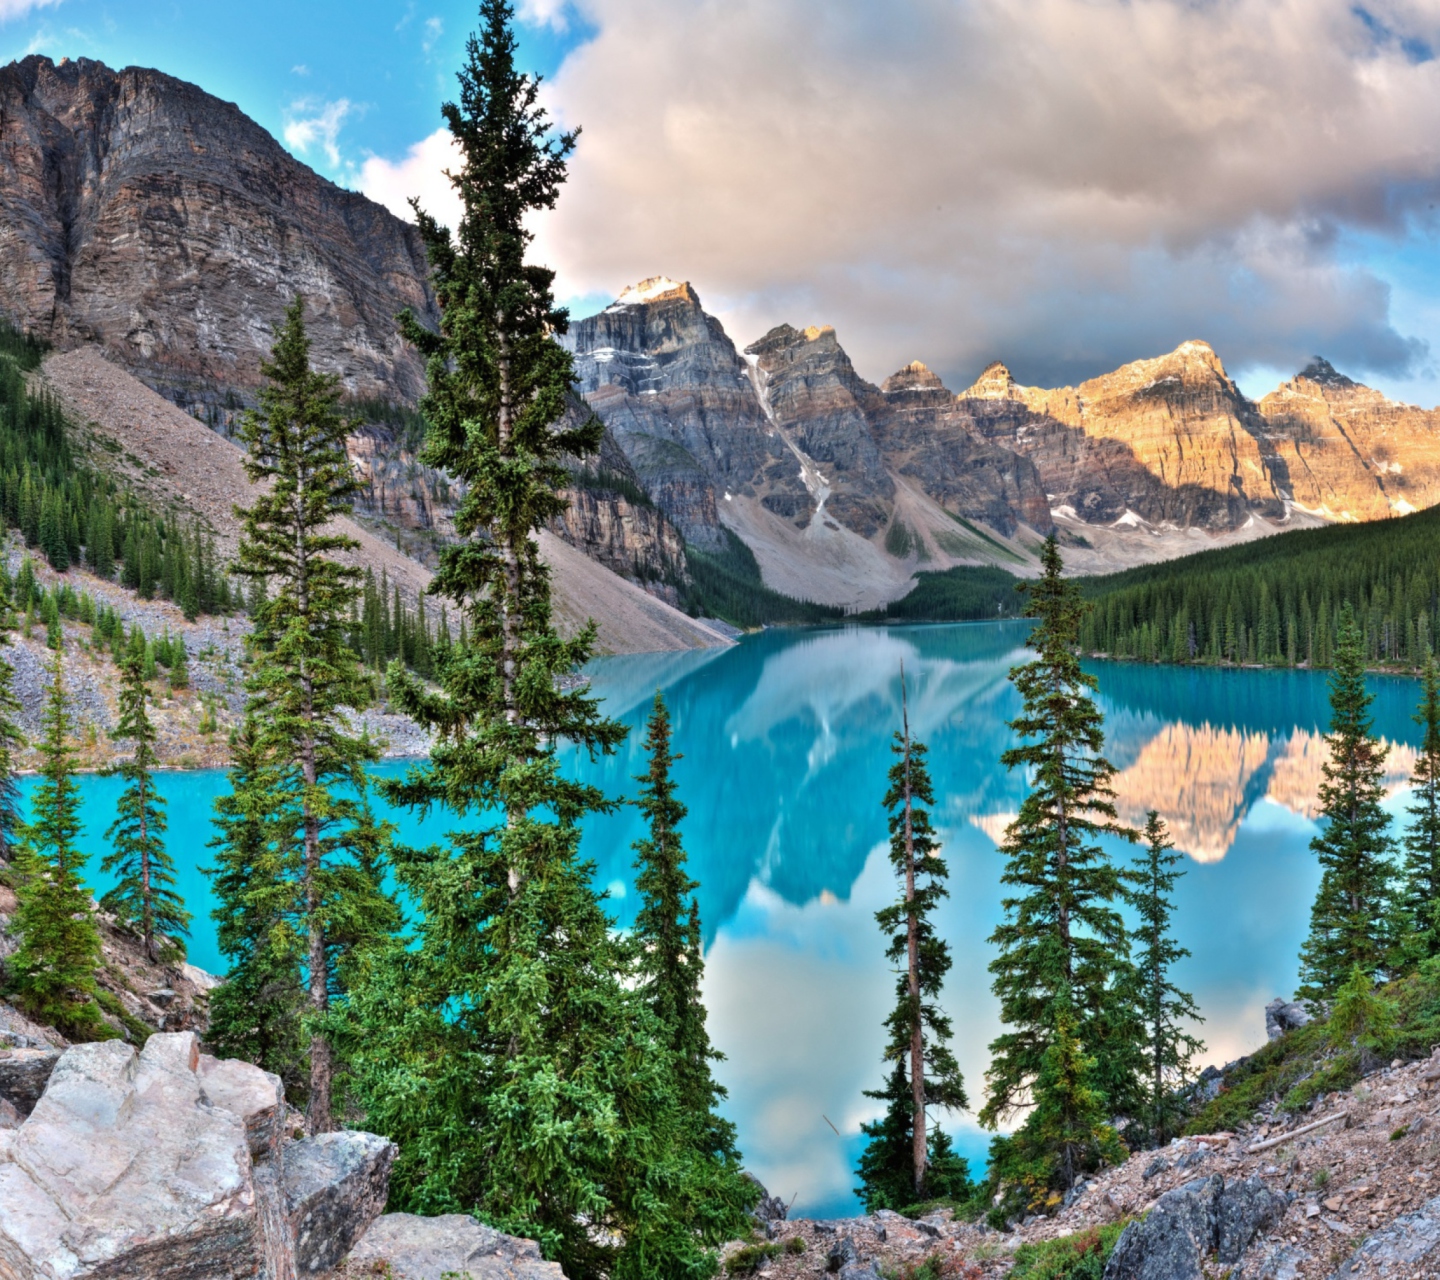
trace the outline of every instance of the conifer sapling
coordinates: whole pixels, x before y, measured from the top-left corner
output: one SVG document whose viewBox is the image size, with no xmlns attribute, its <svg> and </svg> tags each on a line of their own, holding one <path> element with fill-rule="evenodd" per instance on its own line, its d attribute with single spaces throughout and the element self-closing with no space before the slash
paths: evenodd
<svg viewBox="0 0 1440 1280">
<path fill-rule="evenodd" d="M 102 871 L 119 875 L 117 882 L 100 900 L 101 908 L 114 914 L 122 925 L 138 933 L 150 961 L 171 963 L 184 956 L 182 936 L 188 934 L 190 915 L 175 889 L 174 865 L 165 847 L 166 807 L 154 784 L 156 729 L 148 714 L 149 691 L 144 678 L 143 660 L 131 652 L 123 665 L 118 721 L 111 737 L 131 745 L 132 755 L 109 772 L 119 775 L 126 783 L 116 806 L 116 818 L 105 834 L 112 851 L 102 860 Z"/>
<path fill-rule="evenodd" d="M 100 940 L 89 895 L 80 879 L 86 859 L 78 844 L 82 829 L 79 817 L 80 792 L 74 778 L 74 756 L 69 744 L 68 703 L 60 654 L 51 665 L 51 686 L 43 719 L 41 781 L 33 796 L 31 820 L 21 828 L 20 855 L 16 862 L 18 906 L 11 926 L 20 939 L 18 950 L 6 961 L 11 993 L 33 1019 L 55 1026 L 73 1039 L 104 1038 L 105 1028 L 95 1004 L 95 970 L 101 959 Z"/>
<path fill-rule="evenodd" d="M 1330 999 L 1347 980 L 1356 966 L 1372 977 L 1383 972 L 1389 943 L 1387 919 L 1391 914 L 1392 840 L 1384 807 L 1384 762 L 1387 751 L 1374 734 L 1370 712 L 1373 696 L 1365 688 L 1363 647 L 1349 602 L 1342 607 L 1330 684 L 1331 722 L 1325 740 L 1329 753 L 1319 791 L 1321 831 L 1311 842 L 1323 872 L 1312 909 L 1310 931 L 1301 953 L 1301 996 L 1308 1000 Z"/>
<path fill-rule="evenodd" d="M 1191 953 L 1176 943 L 1170 929 L 1175 884 L 1182 873 L 1175 869 L 1181 860 L 1157 811 L 1150 810 L 1143 834 L 1144 848 L 1138 852 L 1129 873 L 1131 902 L 1140 920 L 1134 938 L 1139 947 L 1135 960 L 1139 1012 L 1145 1028 L 1149 1083 L 1146 1122 L 1153 1145 L 1163 1147 L 1185 1109 L 1176 1092 L 1189 1076 L 1191 1060 L 1205 1046 L 1181 1027 L 1180 1019 L 1201 1020 L 1194 998 L 1174 985 L 1173 966 Z"/>
<path fill-rule="evenodd" d="M 891 1104 L 885 1119 L 863 1128 L 870 1142 L 860 1160 L 861 1193 L 869 1209 L 897 1209 L 934 1195 L 964 1195 L 969 1186 L 937 1188 L 929 1174 L 929 1157 L 933 1143 L 927 1132 L 927 1106 L 964 1110 L 968 1105 L 960 1070 L 948 1043 L 953 1027 L 937 1002 L 952 962 L 948 945 L 937 933 L 930 915 L 947 893 L 944 882 L 949 873 L 925 807 L 935 803 L 926 760 L 927 748 L 911 736 L 903 666 L 901 668 L 902 730 L 895 734 L 892 750 L 897 758 L 889 771 L 884 806 L 889 814 L 890 860 L 900 885 L 900 898 L 876 913 L 877 922 L 890 939 L 886 956 L 897 969 L 896 1007 L 888 1017 L 886 1058 L 895 1063 L 887 1089 L 866 1094 Z M 897 1131 L 909 1133 L 908 1151 L 896 1142 Z"/>
</svg>

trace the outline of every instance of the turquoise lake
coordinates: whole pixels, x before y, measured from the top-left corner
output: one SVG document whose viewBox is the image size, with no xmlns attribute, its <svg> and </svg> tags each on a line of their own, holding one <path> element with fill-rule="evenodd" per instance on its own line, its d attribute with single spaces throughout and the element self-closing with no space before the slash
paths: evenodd
<svg viewBox="0 0 1440 1280">
<path fill-rule="evenodd" d="M 885 851 L 884 776 L 900 714 L 899 668 L 904 661 L 914 732 L 928 743 L 952 891 L 940 917 L 956 961 L 945 993 L 972 1102 L 980 1105 L 987 1045 L 1000 1028 L 989 989 L 987 937 L 1000 917 L 998 840 L 1023 795 L 1024 780 L 997 765 L 1018 702 L 1006 676 L 1024 656 L 1025 623 L 769 631 L 728 650 L 597 659 L 590 674 L 611 715 L 640 726 L 657 687 L 664 690 L 675 721 L 678 785 L 691 812 L 683 830 L 705 923 L 710 1034 L 728 1059 L 717 1068 L 748 1164 L 769 1187 L 808 1214 L 842 1213 L 854 1205 L 851 1171 L 861 1143 L 858 1126 L 878 1112 L 862 1091 L 881 1084 L 882 1023 L 894 990 L 873 914 L 894 892 Z M 1205 1014 L 1206 1061 L 1225 1062 L 1264 1042 L 1263 1005 L 1295 988 L 1297 954 L 1319 873 L 1308 848 L 1327 708 L 1324 673 L 1208 670 L 1096 663 L 1122 818 L 1138 826 L 1151 806 L 1167 819 L 1189 870 L 1179 887 L 1176 932 L 1193 954 L 1180 973 Z M 226 787 L 223 772 L 160 774 L 169 805 L 170 845 L 195 922 L 191 960 L 218 972 L 205 877 L 212 801 Z M 631 851 L 639 820 L 628 811 L 591 822 L 583 846 L 622 926 L 633 914 Z M 1389 806 L 1400 819 L 1418 735 L 1413 721 L 1414 681 L 1375 678 L 1377 731 L 1392 743 Z M 572 755 L 567 765 L 619 796 L 634 796 L 643 761 L 639 732 L 616 755 L 595 765 Z M 83 778 L 91 887 L 105 887 L 97 868 L 119 780 Z M 979 1169 L 988 1139 L 966 1114 L 943 1121 Z M 451 823 L 435 813 L 423 824 L 398 812 L 402 838 L 416 844 L 439 839 Z"/>
</svg>

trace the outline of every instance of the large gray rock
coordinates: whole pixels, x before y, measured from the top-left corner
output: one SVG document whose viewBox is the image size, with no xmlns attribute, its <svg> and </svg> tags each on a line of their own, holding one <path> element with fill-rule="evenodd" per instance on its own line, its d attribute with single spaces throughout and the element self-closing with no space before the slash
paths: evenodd
<svg viewBox="0 0 1440 1280">
<path fill-rule="evenodd" d="M 62 1056 L 40 1101 L 0 1158 L 0 1259 L 19 1280 L 57 1280 L 99 1275 L 154 1280 L 226 1280 L 254 1275 L 256 1254 L 256 1220 L 244 1121 L 231 1113 L 203 1105 L 198 1077 L 198 1045 L 193 1034 L 155 1035 L 139 1055 L 128 1045 L 115 1041 L 75 1046 Z"/>
<path fill-rule="evenodd" d="M 372 1134 L 345 1131 L 319 1135 L 294 1144 L 285 1150 L 283 1181 L 287 1215 L 297 1274 L 305 1275 L 327 1270 L 337 1264 L 381 1212 L 387 1199 L 389 1173 L 397 1149 L 387 1140 Z"/>
<path fill-rule="evenodd" d="M 381 1216 L 372 1224 L 349 1256 L 352 1263 L 388 1263 L 395 1280 L 439 1280 L 448 1275 L 470 1276 L 474 1280 L 565 1280 L 558 1263 L 544 1261 L 535 1242 L 505 1235 L 461 1213 L 430 1218 L 400 1213 Z"/>
<path fill-rule="evenodd" d="M 29 1115 L 39 1100 L 52 1073 L 61 1056 L 61 1051 L 53 1048 L 0 1048 L 0 1101 L 9 1103 L 21 1118 Z"/>
<path fill-rule="evenodd" d="M 1227 1186 L 1219 1174 L 1176 1187 L 1161 1197 L 1146 1219 L 1129 1224 L 1118 1241 L 1104 1272 L 1104 1280 L 1203 1280 L 1202 1259 L 1214 1254 L 1226 1266 L 1238 1263 L 1258 1233 L 1280 1221 L 1289 1200 L 1272 1191 L 1257 1177 Z"/>
<path fill-rule="evenodd" d="M 73 1046 L 62 1055 L 31 1114 L 17 1130 L 0 1130 L 0 1278 L 18 1280 L 295 1280 L 297 1256 L 310 1272 L 332 1264 L 379 1212 L 393 1147 L 369 1134 L 342 1134 L 282 1147 L 276 1112 L 284 1110 L 278 1079 L 246 1064 L 203 1060 L 194 1033 L 154 1034 L 141 1051 L 117 1041 Z M 285 1174 L 294 1158 L 294 1192 Z"/>
<path fill-rule="evenodd" d="M 1303 1002 L 1296 1001 L 1288 1002 L 1279 997 L 1267 1004 L 1265 1011 L 1267 1038 L 1272 1041 L 1289 1031 L 1306 1026 L 1313 1020 L 1310 1010 Z"/>
<path fill-rule="evenodd" d="M 253 1160 L 270 1159 L 279 1151 L 283 1140 L 286 1109 L 282 1082 L 278 1076 L 237 1060 L 221 1060 L 201 1054 L 198 1060 L 198 1073 L 203 1096 L 212 1105 L 240 1116 L 244 1122 L 248 1148 Z"/>
<path fill-rule="evenodd" d="M 1417 1211 L 1397 1218 L 1386 1227 L 1373 1233 L 1348 1261 L 1333 1273 L 1329 1280 L 1407 1280 L 1416 1276 L 1434 1276 L 1440 1273 L 1440 1196 L 1428 1201 Z"/>
</svg>

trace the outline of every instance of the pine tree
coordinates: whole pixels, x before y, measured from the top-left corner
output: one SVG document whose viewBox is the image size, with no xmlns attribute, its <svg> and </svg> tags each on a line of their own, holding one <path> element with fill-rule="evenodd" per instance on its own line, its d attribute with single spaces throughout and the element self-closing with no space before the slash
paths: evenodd
<svg viewBox="0 0 1440 1280">
<path fill-rule="evenodd" d="M 1184 1109 L 1175 1094 L 1189 1075 L 1193 1055 L 1203 1051 L 1203 1043 L 1180 1028 L 1179 1019 L 1202 1020 L 1193 997 L 1173 984 L 1172 971 L 1174 964 L 1191 953 L 1174 942 L 1170 929 L 1175 884 L 1182 873 L 1174 869 L 1181 861 L 1156 810 L 1150 810 L 1143 834 L 1144 848 L 1137 855 L 1129 875 L 1132 888 L 1129 896 L 1140 922 L 1134 936 L 1139 948 L 1135 963 L 1138 1011 L 1146 1032 L 1145 1056 L 1148 1062 L 1148 1091 L 1145 1121 L 1153 1146 L 1164 1146 Z"/>
<path fill-rule="evenodd" d="M 333 557 L 360 545 L 332 524 L 348 510 L 357 482 L 344 445 L 349 424 L 338 410 L 338 379 L 311 371 L 301 299 L 291 304 L 263 372 L 270 383 L 260 393 L 260 409 L 245 416 L 240 433 L 248 448 L 245 471 L 253 483 L 268 486 L 245 511 L 237 568 L 242 574 L 266 581 L 267 595 L 250 636 L 248 686 L 257 749 L 271 767 L 273 812 L 293 818 L 293 827 L 271 823 L 270 832 L 284 847 L 279 863 L 295 895 L 295 926 L 306 938 L 305 968 L 311 1024 L 306 1032 L 309 1066 L 307 1126 L 313 1134 L 334 1128 L 331 1093 L 335 1067 L 328 1037 L 320 1028 L 334 985 L 334 940 L 326 934 L 330 919 L 349 910 L 343 899 L 350 888 L 344 833 L 360 821 L 367 782 L 363 766 L 379 757 L 369 738 L 351 732 L 345 710 L 363 708 L 374 698 L 371 684 L 345 640 L 346 621 L 357 594 L 358 571 Z"/>
<path fill-rule="evenodd" d="M 207 1040 L 221 1056 L 243 1058 L 281 1077 L 288 1096 L 302 1097 L 308 1072 L 301 1026 L 307 1000 L 302 974 L 307 942 L 296 926 L 293 881 L 293 842 L 283 835 L 294 830 L 294 813 L 275 812 L 279 783 L 258 745 L 259 731 L 251 715 L 231 735 L 230 791 L 216 800 L 216 837 L 209 845 L 215 852 L 215 866 L 205 869 L 213 884 L 217 905 L 213 911 L 219 949 L 227 961 L 227 980 L 211 994 Z"/>
<path fill-rule="evenodd" d="M 928 1169 L 927 1106 L 961 1109 L 968 1107 L 961 1073 L 948 1044 L 953 1027 L 937 1003 L 951 960 L 948 944 L 937 935 L 930 915 L 947 892 L 944 883 L 948 873 L 926 809 L 935 800 L 926 762 L 927 748 L 911 736 L 902 667 L 902 730 L 896 734 L 892 749 L 897 758 L 889 773 L 884 805 L 889 814 L 890 860 L 901 886 L 900 899 L 876 913 L 877 922 L 890 939 L 886 957 L 898 968 L 896 1006 L 886 1023 L 890 1035 L 885 1057 L 901 1066 L 909 1088 L 909 1106 L 900 1113 L 910 1137 L 910 1148 L 898 1170 L 861 1155 L 861 1193 L 869 1209 L 902 1207 L 893 1201 L 895 1174 L 903 1174 L 908 1189 L 904 1204 L 917 1203 L 936 1194 Z M 893 1122 L 888 1116 L 880 1125 L 865 1127 L 868 1138 L 891 1150 Z M 865 1095 L 887 1101 L 899 1077 L 894 1072 L 888 1088 Z"/>
<path fill-rule="evenodd" d="M 80 848 L 79 789 L 75 781 L 73 752 L 69 744 L 68 705 L 60 657 L 57 653 L 51 668 L 52 683 L 43 719 L 41 782 L 33 796 L 31 820 L 21 829 L 20 853 L 16 863 L 18 904 L 11 928 L 21 938 L 18 950 L 6 961 L 11 993 L 33 1019 L 54 1026 L 73 1039 L 103 1038 L 107 1031 L 95 1004 L 95 970 L 101 960 L 100 940 L 89 896 L 80 878 L 86 861 Z"/>
<path fill-rule="evenodd" d="M 662 694 L 656 691 L 644 743 L 650 769 L 636 779 L 642 784 L 637 806 L 647 822 L 647 836 L 635 843 L 636 890 L 642 901 L 633 928 L 640 991 L 667 1035 L 669 1051 L 674 1055 L 677 1090 L 683 1106 L 696 1117 L 708 1117 L 709 1149 L 734 1157 L 734 1129 L 713 1111 L 725 1092 L 713 1079 L 710 1064 L 723 1058 L 710 1044 L 700 989 L 704 972 L 700 919 L 694 894 L 699 885 L 686 873 L 686 856 L 678 829 L 687 809 L 676 797 L 670 769 L 681 757 L 671 751 L 671 721 Z"/>
<path fill-rule="evenodd" d="M 25 740 L 16 722 L 22 705 L 15 690 L 15 672 L 12 664 L 0 655 L 0 867 L 11 863 L 15 857 L 17 836 L 21 823 L 20 795 L 16 771 L 16 757 Z M 5 645 L 15 624 L 15 618 L 11 605 L 8 575 L 0 564 L 0 646 Z"/>
<path fill-rule="evenodd" d="M 156 791 L 151 774 L 155 764 L 156 729 L 148 714 L 149 691 L 144 679 L 143 662 L 131 655 L 123 666 L 118 721 L 111 737 L 132 744 L 132 756 L 110 772 L 124 778 L 125 786 L 117 803 L 115 820 L 105 834 L 113 850 L 101 861 L 104 873 L 118 873 L 118 882 L 100 899 L 101 908 L 114 914 L 122 926 L 138 932 L 150 961 L 172 963 L 185 955 L 181 937 L 188 934 L 190 915 L 174 888 L 174 866 L 162 839 L 167 828 L 164 799 Z"/>
<path fill-rule="evenodd" d="M 1422 727 L 1422 738 L 1411 780 L 1414 795 L 1408 811 L 1412 820 L 1404 838 L 1405 854 L 1402 886 L 1397 898 L 1395 927 L 1391 930 L 1395 945 L 1390 967 L 1397 972 L 1407 972 L 1426 959 L 1440 954 L 1440 675 L 1432 654 L 1426 654 L 1422 671 L 1420 706 L 1413 719 Z"/>
<path fill-rule="evenodd" d="M 1001 882 L 1016 892 L 1002 901 L 1005 917 L 989 939 L 1000 951 L 990 966 L 1003 1022 L 1011 1028 L 992 1042 L 987 1101 L 979 1119 L 991 1129 L 1033 1099 L 1035 1108 L 1022 1129 L 1032 1149 L 1044 1132 L 1037 1117 L 1048 1114 L 1056 1124 L 1084 1126 L 1089 1104 L 1083 1097 L 1049 1097 L 1046 1089 L 1073 1086 L 1097 1090 L 1111 1114 L 1134 1114 L 1139 1105 L 1142 1033 L 1127 997 L 1132 979 L 1127 935 L 1117 905 L 1123 895 L 1121 875 L 1097 841 L 1103 832 L 1134 838 L 1117 820 L 1110 783 L 1114 770 L 1104 756 L 1103 717 L 1091 696 L 1098 683 L 1082 671 L 1076 649 L 1084 607 L 1076 587 L 1064 579 L 1057 541 L 1052 534 L 1041 553 L 1041 579 L 1027 586 L 1030 613 L 1038 619 L 1029 643 L 1037 658 L 1009 673 L 1023 701 L 1022 712 L 1009 726 L 1022 743 L 1000 757 L 1007 767 L 1026 769 L 1031 787 L 1001 847 L 1007 859 Z M 1048 1148 L 1050 1175 L 1067 1188 L 1077 1169 L 1072 1146 Z M 1051 1061 L 1063 1025 L 1071 1025 L 1082 1049 Z M 1085 1074 L 1074 1068 L 1081 1059 L 1094 1062 Z M 1001 1152 L 1017 1149 L 996 1140 Z"/>
<path fill-rule="evenodd" d="M 594 697 L 561 681 L 591 653 L 593 625 L 567 641 L 553 627 L 548 572 L 539 557 L 535 535 L 563 508 L 564 458 L 598 448 L 600 423 L 560 427 L 574 383 L 570 355 L 554 338 L 566 331 L 566 314 L 552 304 L 552 271 L 525 263 L 527 213 L 554 205 L 574 135 L 556 135 L 536 102 L 539 82 L 516 71 L 508 2 L 482 0 L 480 35 L 470 40 L 457 103 L 443 109 L 462 158 L 452 177 L 465 210 L 455 236 L 417 209 L 442 320 L 436 333 L 405 317 L 404 332 L 426 357 L 429 389 L 420 406 L 431 428 L 422 458 L 467 486 L 454 520 L 459 542 L 443 551 L 431 592 L 455 604 L 469 629 L 436 669 L 437 692 L 420 686 L 393 663 L 388 677 L 395 702 L 438 735 L 429 761 L 386 790 L 395 803 L 498 817 L 452 835 L 444 849 L 397 852 L 397 876 L 417 904 L 416 946 L 392 948 L 353 997 L 355 1059 L 368 1123 L 401 1145 L 390 1191 L 397 1208 L 471 1210 L 495 1226 L 534 1238 L 572 1277 L 666 1275 L 708 1270 L 707 1249 L 733 1232 L 736 1215 L 714 1190 L 713 1163 L 699 1160 L 662 1044 L 666 1033 L 630 981 L 629 947 L 616 936 L 579 854 L 580 819 L 613 806 L 596 790 L 564 776 L 556 754 L 561 739 L 593 753 L 614 750 L 624 728 L 601 716 Z"/>
<path fill-rule="evenodd" d="M 1365 688 L 1363 640 L 1348 602 L 1341 610 L 1330 685 L 1331 725 L 1325 740 L 1329 753 L 1318 795 L 1324 828 L 1311 842 L 1323 872 L 1312 910 L 1310 932 L 1301 952 L 1301 997 L 1312 1001 L 1331 998 L 1358 965 L 1371 978 L 1385 971 L 1392 849 L 1388 816 L 1383 809 L 1385 749 L 1374 735 L 1370 709 L 1374 697 Z"/>
</svg>

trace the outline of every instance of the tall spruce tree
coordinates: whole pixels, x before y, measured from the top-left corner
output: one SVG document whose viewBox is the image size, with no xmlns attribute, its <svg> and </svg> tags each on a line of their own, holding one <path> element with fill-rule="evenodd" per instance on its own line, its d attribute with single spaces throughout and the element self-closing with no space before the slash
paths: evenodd
<svg viewBox="0 0 1440 1280">
<path fill-rule="evenodd" d="M 650 768 L 636 779 L 642 784 L 637 806 L 647 822 L 647 835 L 635 843 L 636 891 L 642 901 L 632 929 L 640 991 L 663 1030 L 674 1061 L 676 1090 L 682 1110 L 697 1126 L 697 1142 L 702 1153 L 734 1166 L 739 1175 L 734 1127 L 717 1114 L 716 1105 L 727 1095 L 714 1079 L 710 1064 L 724 1058 L 710 1043 L 701 991 L 704 969 L 701 923 L 695 892 L 700 885 L 686 873 L 687 858 L 678 828 L 688 810 L 677 798 L 670 769 L 682 757 L 671 750 L 671 718 L 661 692 L 656 693 L 644 743 Z"/>
<path fill-rule="evenodd" d="M 1383 809 L 1385 748 L 1375 737 L 1370 711 L 1374 696 L 1365 689 L 1363 640 L 1348 601 L 1341 609 L 1330 686 L 1331 722 L 1325 740 L 1329 753 L 1318 795 L 1323 829 L 1311 842 L 1323 872 L 1312 909 L 1310 932 L 1301 952 L 1301 996 L 1312 1001 L 1332 998 L 1357 966 L 1373 980 L 1386 970 L 1393 842 L 1389 833 L 1389 818 Z"/>
<path fill-rule="evenodd" d="M 455 519 L 459 543 L 443 551 L 432 590 L 459 610 L 462 637 L 436 665 L 437 690 L 423 688 L 392 663 L 389 682 L 397 703 L 437 734 L 430 760 L 387 791 L 395 802 L 481 818 L 471 830 L 451 832 L 446 848 L 397 852 L 397 874 L 417 904 L 416 946 L 392 948 L 351 1003 L 366 1122 L 400 1142 L 391 1201 L 424 1212 L 460 1209 L 533 1239 L 573 1277 L 676 1275 L 708 1270 L 709 1249 L 739 1226 L 738 1206 L 715 1193 L 714 1164 L 699 1158 L 663 1044 L 667 1034 L 630 981 L 629 947 L 613 931 L 579 853 L 579 819 L 611 806 L 599 792 L 564 775 L 556 755 L 561 739 L 592 753 L 613 751 L 625 729 L 600 715 L 595 699 L 564 680 L 592 651 L 594 628 L 562 640 L 552 624 L 549 578 L 535 536 L 563 506 L 564 457 L 594 452 L 602 429 L 593 417 L 574 430 L 559 426 L 574 385 L 570 354 L 554 339 L 566 331 L 566 313 L 552 304 L 552 271 L 525 263 L 527 214 L 554 204 L 575 135 L 554 133 L 537 103 L 538 81 L 515 70 L 510 4 L 485 0 L 460 78 L 460 100 L 443 108 L 461 160 L 451 177 L 465 210 L 454 236 L 417 208 L 441 318 L 437 333 L 406 316 L 405 333 L 426 356 L 429 389 L 421 407 L 431 428 L 422 458 L 466 485 Z"/>
<path fill-rule="evenodd" d="M 1185 1109 L 1177 1096 L 1178 1088 L 1188 1078 L 1193 1057 L 1204 1049 L 1203 1043 L 1180 1028 L 1180 1019 L 1202 1020 L 1192 995 L 1175 986 L 1172 970 L 1177 961 L 1191 954 L 1176 943 L 1170 930 L 1175 885 L 1182 872 L 1175 870 L 1181 860 L 1157 811 L 1150 810 L 1143 834 L 1144 845 L 1130 867 L 1130 900 L 1140 921 L 1134 939 L 1139 948 L 1135 960 L 1137 1003 L 1146 1034 L 1145 1051 L 1148 1084 L 1144 1122 L 1153 1146 L 1164 1146 Z"/>
<path fill-rule="evenodd" d="M 240 433 L 248 449 L 245 471 L 254 484 L 266 486 L 243 516 L 237 571 L 266 585 L 249 641 L 248 708 L 254 724 L 254 743 L 271 783 L 269 837 L 277 846 L 276 868 L 295 896 L 288 913 L 304 942 L 308 1015 L 304 1035 L 309 1065 L 307 1127 L 314 1134 L 333 1129 L 332 1087 L 336 1066 L 323 1023 L 336 982 L 335 942 L 328 931 L 334 917 L 350 913 L 349 893 L 372 894 L 354 883 L 348 834 L 362 819 L 367 779 L 364 766 L 379 757 L 369 737 L 352 731 L 346 711 L 364 708 L 375 696 L 372 684 L 346 640 L 348 618 L 359 591 L 359 571 L 335 557 L 360 545 L 335 527 L 336 518 L 348 512 L 358 483 L 346 450 L 347 421 L 339 411 L 338 379 L 311 369 L 301 298 L 293 300 L 263 371 L 269 383 L 261 392 L 259 409 L 246 415 Z"/>
<path fill-rule="evenodd" d="M 1404 838 L 1403 882 L 1397 897 L 1395 927 L 1391 930 L 1394 945 L 1390 968 L 1398 972 L 1407 972 L 1424 960 L 1440 954 L 1440 675 L 1432 654 L 1427 652 L 1422 670 L 1420 703 L 1414 719 L 1422 728 L 1422 738 L 1411 780 L 1414 795 L 1408 811 L 1411 821 Z"/>
<path fill-rule="evenodd" d="M 156 729 L 148 714 L 149 691 L 144 678 L 144 659 L 129 653 L 123 666 L 118 721 L 111 737 L 132 744 L 132 755 L 111 771 L 123 778 L 125 785 L 117 804 L 115 820 L 106 832 L 112 851 L 101 861 L 104 873 L 118 873 L 117 883 L 99 900 L 102 908 L 114 914 L 121 924 L 139 934 L 149 960 L 172 962 L 184 956 L 182 937 L 188 935 L 190 916 L 175 889 L 174 866 L 163 839 L 167 827 L 165 802 L 154 787 Z"/>
<path fill-rule="evenodd" d="M 308 1074 L 301 1022 L 307 1001 L 303 978 L 306 940 L 296 927 L 291 842 L 272 834 L 273 825 L 286 817 L 273 811 L 277 781 L 259 746 L 259 731 L 254 717 L 249 715 L 231 735 L 230 791 L 216 800 L 214 852 L 216 865 L 208 869 L 217 904 L 213 912 L 219 949 L 227 962 L 226 981 L 211 994 L 208 1040 L 222 1056 L 243 1058 L 281 1077 L 289 1097 L 303 1097 Z"/>
<path fill-rule="evenodd" d="M 1103 717 L 1091 696 L 1098 683 L 1081 669 L 1076 642 L 1085 607 L 1075 586 L 1065 579 L 1058 544 L 1053 534 L 1042 548 L 1040 580 L 1025 587 L 1036 624 L 1029 642 L 1037 657 L 1009 674 L 1022 699 L 1022 712 L 1009 725 L 1022 744 L 1002 753 L 1003 765 L 1025 769 L 1031 786 L 1001 847 L 1007 859 L 1001 882 L 1013 891 L 1003 900 L 1004 920 L 990 936 L 999 953 L 990 965 L 1002 1020 L 1010 1028 L 992 1042 L 982 1123 L 992 1128 L 1033 1101 L 1034 1110 L 1013 1140 L 997 1139 L 993 1148 L 1001 1177 L 1008 1158 L 1021 1160 L 1029 1187 L 1049 1180 L 1067 1188 L 1079 1170 L 1104 1157 L 1104 1145 L 1075 1138 L 1089 1132 L 1093 1093 L 1112 1114 L 1135 1114 L 1140 1105 L 1143 1031 L 1135 1019 L 1128 937 L 1118 907 L 1124 893 L 1121 874 L 1098 841 L 1103 832 L 1134 838 L 1117 820 L 1110 783 L 1115 770 L 1104 757 Z M 1080 1048 L 1056 1048 L 1069 1035 Z"/>
<path fill-rule="evenodd" d="M 8 641 L 16 620 L 12 605 L 18 590 L 12 592 L 8 576 L 0 567 L 0 625 L 0 866 L 11 863 L 15 856 L 17 835 L 22 819 L 15 757 L 25 741 L 17 721 L 21 706 L 15 687 L 15 673 L 13 665 L 3 656 L 3 647 Z"/>
<path fill-rule="evenodd" d="M 80 878 L 86 861 L 78 843 L 82 830 L 79 814 L 80 792 L 74 778 L 74 755 L 69 743 L 68 704 L 60 653 L 51 665 L 52 682 L 42 722 L 40 783 L 33 796 L 31 820 L 21 828 L 20 854 L 16 861 L 18 906 L 11 925 L 21 944 L 6 963 L 10 989 L 18 1004 L 35 1020 L 52 1025 L 75 1040 L 104 1038 L 106 1029 L 95 1003 L 95 970 L 101 961 L 100 939 L 89 896 Z"/>
<path fill-rule="evenodd" d="M 885 1118 L 863 1128 L 869 1141 L 860 1161 L 861 1194 L 869 1209 L 896 1209 L 931 1197 L 964 1195 L 969 1186 L 936 1188 L 929 1168 L 930 1138 L 927 1134 L 927 1106 L 961 1109 L 968 1107 L 960 1069 L 948 1045 L 953 1025 L 937 1004 L 951 960 L 948 944 L 936 932 L 931 916 L 946 891 L 947 868 L 925 806 L 934 805 L 933 788 L 926 763 L 927 747 L 911 736 L 902 665 L 902 730 L 896 733 L 892 749 L 897 758 L 888 773 L 884 806 L 889 814 L 890 859 L 901 888 L 899 899 L 876 913 L 876 921 L 889 937 L 886 958 L 898 968 L 896 1005 L 886 1022 L 889 1035 L 885 1058 L 896 1064 L 886 1088 L 866 1095 L 890 1103 Z M 894 1140 L 897 1128 L 909 1131 L 908 1151 Z M 903 1081 L 906 1097 L 894 1096 Z"/>
</svg>

